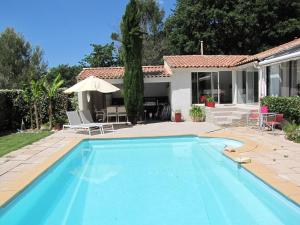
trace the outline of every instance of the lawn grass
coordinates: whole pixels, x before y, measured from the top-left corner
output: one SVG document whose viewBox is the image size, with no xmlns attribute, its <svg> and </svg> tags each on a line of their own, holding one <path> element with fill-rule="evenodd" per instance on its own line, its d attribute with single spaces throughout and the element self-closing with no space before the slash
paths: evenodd
<svg viewBox="0 0 300 225">
<path fill-rule="evenodd" d="M 39 140 L 53 133 L 49 131 L 38 131 L 40 132 L 24 133 L 16 133 L 3 136 L 0 136 L 0 157 L 8 153 L 23 147 Z"/>
</svg>

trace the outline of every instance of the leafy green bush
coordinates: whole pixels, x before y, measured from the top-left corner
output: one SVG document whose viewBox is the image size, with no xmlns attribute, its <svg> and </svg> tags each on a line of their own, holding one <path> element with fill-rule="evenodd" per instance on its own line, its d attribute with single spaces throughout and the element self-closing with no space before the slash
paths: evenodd
<svg viewBox="0 0 300 225">
<path fill-rule="evenodd" d="M 284 126 L 283 130 L 284 130 L 286 138 L 289 140 L 299 143 L 300 143 L 300 125 L 299 125 L 292 123 L 293 124 L 289 124 L 285 126 Z"/>
<path fill-rule="evenodd" d="M 24 101 L 21 94 L 22 90 L 0 90 L 0 133 L 2 133 L 6 131 L 20 129 L 22 120 L 26 115 L 27 114 L 28 108 Z"/>
<path fill-rule="evenodd" d="M 193 121 L 196 122 L 203 121 L 205 116 L 205 111 L 203 107 L 197 106 L 192 106 L 192 108 L 190 110 L 190 115 Z"/>
<path fill-rule="evenodd" d="M 274 97 L 269 96 L 262 98 L 261 103 L 261 105 L 269 106 L 268 107 L 270 112 L 282 113 L 284 114 L 284 118 L 291 122 L 296 122 L 294 123 L 300 124 L 300 98 L 299 96 L 287 97 Z"/>
<path fill-rule="evenodd" d="M 29 106 L 24 99 L 23 90 L 0 90 L 0 133 L 4 133 L 10 131 L 14 131 L 20 129 L 22 120 L 23 119 L 26 128 L 30 128 L 30 117 Z M 63 93 L 63 89 L 60 89 L 57 95 L 53 100 L 54 104 L 53 108 L 54 116 L 54 121 L 61 123 L 66 121 L 66 110 L 73 110 L 73 105 L 72 105 L 70 96 Z M 49 119 L 48 116 L 48 102 L 45 97 L 41 97 L 39 101 L 39 112 L 41 121 L 41 124 L 47 123 Z"/>
</svg>

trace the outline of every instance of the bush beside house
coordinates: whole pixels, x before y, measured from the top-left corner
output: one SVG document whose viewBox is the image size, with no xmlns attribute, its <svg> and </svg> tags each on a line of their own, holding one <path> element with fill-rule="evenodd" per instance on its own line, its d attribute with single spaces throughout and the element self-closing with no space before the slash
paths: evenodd
<svg viewBox="0 0 300 225">
<path fill-rule="evenodd" d="M 300 124 L 300 98 L 299 96 L 287 97 L 274 97 L 268 96 L 261 99 L 261 105 L 269 106 L 268 107 L 270 112 L 283 113 L 285 119 L 292 123 L 293 122 L 297 124 Z"/>
<path fill-rule="evenodd" d="M 273 112 L 280 113 L 284 114 L 284 118 L 289 122 L 285 125 L 284 125 L 283 129 L 285 133 L 285 137 L 289 140 L 300 143 L 300 96 L 286 97 L 274 97 L 268 96 L 261 99 L 261 105 L 267 106 L 270 112 Z"/>
</svg>

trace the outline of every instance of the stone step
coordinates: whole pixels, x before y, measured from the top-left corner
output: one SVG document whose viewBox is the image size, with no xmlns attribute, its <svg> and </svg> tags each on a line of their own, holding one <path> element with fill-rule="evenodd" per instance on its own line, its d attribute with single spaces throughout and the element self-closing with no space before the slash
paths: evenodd
<svg viewBox="0 0 300 225">
<path fill-rule="evenodd" d="M 238 115 L 242 115 L 240 116 L 245 115 L 246 115 L 250 112 L 244 111 L 225 111 L 223 112 L 210 112 L 209 114 L 214 117 L 215 116 L 225 116 Z"/>
<path fill-rule="evenodd" d="M 218 105 L 214 108 L 212 108 L 206 107 L 206 121 L 214 123 L 220 125 L 228 125 L 232 124 L 233 126 L 237 124 L 246 124 L 246 119 L 251 109 L 255 109 L 257 107 L 253 106 L 248 106 L 250 107 L 244 106 L 231 105 L 227 106 L 218 106 Z"/>
<path fill-rule="evenodd" d="M 241 117 L 235 116 L 216 116 L 215 118 L 214 116 L 214 121 L 224 121 L 229 120 L 227 121 L 237 120 L 241 119 Z"/>
</svg>

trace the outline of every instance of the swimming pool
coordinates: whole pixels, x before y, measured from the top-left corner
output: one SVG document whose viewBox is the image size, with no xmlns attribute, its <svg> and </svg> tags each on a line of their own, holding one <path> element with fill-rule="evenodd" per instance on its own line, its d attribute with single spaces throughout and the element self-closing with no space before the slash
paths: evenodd
<svg viewBox="0 0 300 225">
<path fill-rule="evenodd" d="M 300 208 L 294 204 L 226 157 L 221 154 L 225 144 L 235 147 L 241 146 L 242 143 L 229 139 L 213 138 L 204 138 L 193 136 L 174 137 L 96 140 L 84 141 L 79 144 L 65 157 L 38 179 L 16 198 L 0 210 L 0 225 L 7 225 L 135 225 L 187 225 L 224 224 L 245 225 L 266 224 L 275 225 L 279 224 L 292 225 L 300 224 Z"/>
</svg>

